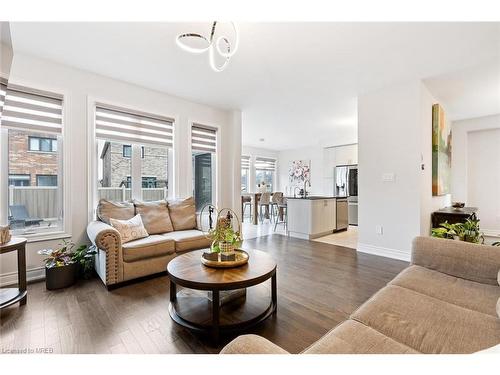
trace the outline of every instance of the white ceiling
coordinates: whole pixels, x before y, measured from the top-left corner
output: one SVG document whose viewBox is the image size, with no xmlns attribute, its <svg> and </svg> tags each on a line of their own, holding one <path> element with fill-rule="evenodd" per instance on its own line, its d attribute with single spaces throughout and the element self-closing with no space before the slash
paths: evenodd
<svg viewBox="0 0 500 375">
<path fill-rule="evenodd" d="M 452 119 L 499 112 L 497 92 L 489 77 L 498 77 L 500 66 L 500 23 L 240 23 L 240 48 L 225 71 L 217 74 L 208 67 L 207 56 L 193 55 L 179 49 L 173 40 L 178 33 L 207 31 L 211 24 L 177 23 L 12 23 L 11 28 L 13 50 L 24 52 L 217 107 L 241 109 L 243 113 L 243 141 L 245 145 L 279 150 L 316 144 L 327 139 L 332 140 L 349 130 L 356 134 L 356 98 L 358 94 L 386 86 L 403 80 L 433 78 L 426 81 L 444 102 Z"/>
</svg>

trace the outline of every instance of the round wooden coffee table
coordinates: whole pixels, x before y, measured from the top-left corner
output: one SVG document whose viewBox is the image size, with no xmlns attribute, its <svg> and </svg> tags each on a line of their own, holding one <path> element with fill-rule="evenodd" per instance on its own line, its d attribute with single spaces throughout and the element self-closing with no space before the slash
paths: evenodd
<svg viewBox="0 0 500 375">
<path fill-rule="evenodd" d="M 212 334 L 214 341 L 218 342 L 220 333 L 239 332 L 263 321 L 276 312 L 277 308 L 277 294 L 276 263 L 267 253 L 257 250 L 246 250 L 250 256 L 248 263 L 240 267 L 221 269 L 207 267 L 200 262 L 203 250 L 199 250 L 180 255 L 169 262 L 167 269 L 170 280 L 170 295 L 169 314 L 176 323 L 191 330 Z M 271 297 L 269 303 L 269 293 L 261 288 L 248 294 L 242 304 L 231 303 L 221 306 L 220 301 L 220 295 L 221 291 L 235 290 L 255 286 L 264 282 L 271 278 Z M 195 293 L 181 296 L 181 292 L 177 293 L 177 285 L 198 291 L 211 291 L 211 298 Z"/>
</svg>

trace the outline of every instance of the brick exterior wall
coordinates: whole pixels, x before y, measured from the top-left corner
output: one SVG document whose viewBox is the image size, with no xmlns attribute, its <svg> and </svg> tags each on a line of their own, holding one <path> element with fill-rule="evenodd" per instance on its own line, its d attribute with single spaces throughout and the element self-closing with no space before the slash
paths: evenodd
<svg viewBox="0 0 500 375">
<path fill-rule="evenodd" d="M 30 186 L 37 186 L 36 175 L 58 175 L 58 167 L 57 152 L 47 152 L 29 151 L 29 136 L 51 138 L 56 138 L 52 135 L 33 133 L 28 133 L 19 131 L 9 130 L 8 136 L 9 150 L 9 175 L 13 174 L 30 175 Z"/>
<path fill-rule="evenodd" d="M 103 162 L 103 172 L 102 187 L 119 187 L 122 181 L 126 181 L 126 177 L 131 175 L 131 158 L 123 157 L 123 144 L 112 142 L 104 146 L 102 157 Z M 167 175 L 168 151 L 166 148 L 152 147 L 144 146 L 144 158 L 141 159 L 142 176 L 154 177 L 158 180 L 167 180 Z M 163 184 L 159 186 L 157 187 L 163 187 Z"/>
</svg>

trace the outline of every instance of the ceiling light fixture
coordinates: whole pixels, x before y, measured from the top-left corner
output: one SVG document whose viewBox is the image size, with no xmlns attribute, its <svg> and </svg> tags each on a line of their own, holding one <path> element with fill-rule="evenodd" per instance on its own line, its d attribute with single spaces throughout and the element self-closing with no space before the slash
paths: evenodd
<svg viewBox="0 0 500 375">
<path fill-rule="evenodd" d="M 211 29 L 210 36 L 206 37 L 198 33 L 187 33 L 181 34 L 176 37 L 176 44 L 182 49 L 188 52 L 196 54 L 201 54 L 208 51 L 209 55 L 209 62 L 210 66 L 214 71 L 219 72 L 223 71 L 227 66 L 231 57 L 235 54 L 238 48 L 239 40 L 238 30 L 237 29 L 235 23 L 231 22 L 232 28 L 234 32 L 234 45 L 232 46 L 228 37 L 223 35 L 215 38 L 216 29 L 217 25 L 217 21 L 214 21 Z M 201 40 L 202 46 L 200 47 L 193 47 L 186 43 L 190 40 L 200 42 Z M 216 61 L 217 55 L 225 60 L 222 65 L 218 65 Z"/>
</svg>

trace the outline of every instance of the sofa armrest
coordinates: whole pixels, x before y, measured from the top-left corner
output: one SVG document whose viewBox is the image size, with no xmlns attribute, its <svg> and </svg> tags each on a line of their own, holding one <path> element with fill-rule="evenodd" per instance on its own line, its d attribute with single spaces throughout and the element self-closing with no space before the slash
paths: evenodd
<svg viewBox="0 0 500 375">
<path fill-rule="evenodd" d="M 226 345 L 219 354 L 291 354 L 286 351 L 280 347 L 274 344 L 268 340 L 258 335 L 249 334 L 247 335 L 242 335 L 238 337 Z"/>
<path fill-rule="evenodd" d="M 100 221 L 91 221 L 87 227 L 87 233 L 90 240 L 96 247 L 106 253 L 106 285 L 114 284 L 123 281 L 122 272 L 122 248 L 121 237 L 118 231 L 110 225 Z"/>
<path fill-rule="evenodd" d="M 485 284 L 497 285 L 497 277 L 500 267 L 500 247 L 468 243 L 462 241 L 458 241 L 428 237 L 416 237 L 413 242 L 411 263 L 457 277 Z"/>
</svg>

